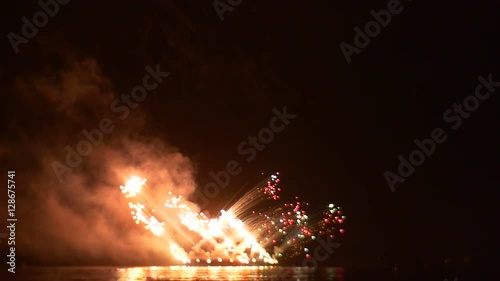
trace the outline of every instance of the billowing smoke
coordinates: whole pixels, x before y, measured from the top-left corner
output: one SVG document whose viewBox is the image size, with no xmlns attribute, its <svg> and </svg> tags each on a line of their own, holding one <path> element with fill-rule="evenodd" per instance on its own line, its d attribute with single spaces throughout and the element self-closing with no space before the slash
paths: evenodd
<svg viewBox="0 0 500 281">
<path fill-rule="evenodd" d="M 157 190 L 168 190 L 187 197 L 194 189 L 193 168 L 188 158 L 161 139 L 151 137 L 143 132 L 147 125 L 147 115 L 140 105 L 134 108 L 128 106 L 120 100 L 120 106 L 128 107 L 129 115 L 125 118 L 112 111 L 111 105 L 122 93 L 116 93 L 113 83 L 105 76 L 97 60 L 87 57 L 65 55 L 54 60 L 46 59 L 44 68 L 18 72 L 11 83 L 3 88 L 12 104 L 18 104 L 22 111 L 11 110 L 8 105 L 3 105 L 9 126 L 5 129 L 10 139 L 2 141 L 0 155 L 10 170 L 17 169 L 17 213 L 18 219 L 17 242 L 18 254 L 23 257 L 29 257 L 28 262 L 59 264 L 71 263 L 112 264 L 164 264 L 169 262 L 169 249 L 164 243 L 142 227 L 138 227 L 131 218 L 128 202 L 120 192 L 119 186 L 132 174 L 150 179 Z M 102 118 L 109 118 L 108 128 L 113 127 L 113 132 L 102 133 L 102 140 L 98 142 L 98 131 Z M 94 132 L 94 144 L 83 132 Z M 77 147 L 82 140 L 88 142 Z"/>
</svg>

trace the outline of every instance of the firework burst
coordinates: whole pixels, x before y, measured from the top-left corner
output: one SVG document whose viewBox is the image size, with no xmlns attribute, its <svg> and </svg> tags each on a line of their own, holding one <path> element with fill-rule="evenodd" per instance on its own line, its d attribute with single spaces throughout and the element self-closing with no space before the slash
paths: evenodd
<svg viewBox="0 0 500 281">
<path fill-rule="evenodd" d="M 230 263 L 241 264 L 252 264 L 256 263 L 275 264 L 280 260 L 303 254 L 306 257 L 308 250 L 307 245 L 320 236 L 329 236 L 333 239 L 336 235 L 344 233 L 342 226 L 346 218 L 342 213 L 341 207 L 330 203 L 324 210 L 309 213 L 310 204 L 302 201 L 297 197 L 291 202 L 282 203 L 279 173 L 276 173 L 250 190 L 226 210 L 221 210 L 219 216 L 211 219 L 203 213 L 194 211 L 189 206 L 193 204 L 170 192 L 164 204 L 158 203 L 153 193 L 146 183 L 146 179 L 131 177 L 124 186 L 120 187 L 122 192 L 129 201 L 132 217 L 137 224 L 141 224 L 154 235 L 164 238 L 171 255 L 177 260 L 185 264 L 205 263 L 210 264 Z"/>
</svg>

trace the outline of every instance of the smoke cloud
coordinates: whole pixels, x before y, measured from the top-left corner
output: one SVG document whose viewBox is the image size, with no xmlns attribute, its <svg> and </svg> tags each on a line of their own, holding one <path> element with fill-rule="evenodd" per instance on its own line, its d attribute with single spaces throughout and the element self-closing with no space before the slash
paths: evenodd
<svg viewBox="0 0 500 281">
<path fill-rule="evenodd" d="M 106 76 L 96 60 L 88 57 L 65 55 L 55 61 L 48 60 L 42 69 L 18 72 L 13 83 L 3 87 L 13 103 L 22 104 L 23 111 L 12 111 L 7 104 L 3 106 L 7 115 L 9 140 L 3 140 L 0 152 L 4 163 L 9 163 L 11 170 L 18 167 L 16 196 L 18 209 L 17 247 L 19 255 L 30 257 L 29 262 L 47 264 L 85 263 L 94 264 L 108 263 L 113 264 L 167 264 L 170 260 L 167 245 L 142 227 L 138 227 L 132 219 L 128 203 L 118 188 L 132 175 L 147 178 L 151 186 L 160 193 L 169 191 L 188 197 L 194 190 L 193 167 L 188 158 L 161 139 L 152 137 L 144 133 L 147 126 L 147 113 L 139 106 L 131 110 L 130 116 L 122 121 L 109 109 L 112 101 L 118 97 L 113 84 Z M 110 118 L 115 126 L 115 131 L 104 135 L 103 141 L 93 149 L 91 154 L 82 158 L 82 162 L 69 173 L 65 173 L 63 181 L 59 181 L 51 164 L 55 161 L 65 164 L 66 146 L 74 147 L 83 138 L 82 131 L 98 128 L 101 118 Z"/>
</svg>

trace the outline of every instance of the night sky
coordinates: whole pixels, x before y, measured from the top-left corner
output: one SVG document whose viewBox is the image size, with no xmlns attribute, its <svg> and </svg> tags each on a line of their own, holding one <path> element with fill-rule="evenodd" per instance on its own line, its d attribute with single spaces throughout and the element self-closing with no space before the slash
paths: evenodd
<svg viewBox="0 0 500 281">
<path fill-rule="evenodd" d="M 453 112 L 445 119 L 443 114 L 475 93 L 479 76 L 500 82 L 497 10 L 485 3 L 401 1 L 400 10 L 368 45 L 346 59 L 339 45 L 344 42 L 354 47 L 355 27 L 363 29 L 373 18 L 369 11 L 385 9 L 390 1 L 353 2 L 259 1 L 244 0 L 231 11 L 224 12 L 222 22 L 211 1 L 71 1 L 63 6 L 27 43 L 19 44 L 17 54 L 7 35 L 11 32 L 22 36 L 22 16 L 32 20 L 33 14 L 42 8 L 34 1 L 7 1 L 2 8 L 2 36 L 0 73 L 2 132 L 0 151 L 2 171 L 16 170 L 17 261 L 33 264 L 168 264 L 157 250 L 144 247 L 149 235 L 138 234 L 126 205 L 121 207 L 119 186 L 129 168 L 152 167 L 147 173 L 168 171 L 178 176 L 174 181 L 186 196 L 212 181 L 208 173 L 224 170 L 229 160 L 236 160 L 243 169 L 205 208 L 215 214 L 233 198 L 268 174 L 279 171 L 287 194 L 295 194 L 319 207 L 334 202 L 342 206 L 347 217 L 345 234 L 337 240 L 341 245 L 325 264 L 359 267 L 390 266 L 397 264 L 439 264 L 449 257 L 461 262 L 466 255 L 475 260 L 487 260 L 498 238 L 493 233 L 497 219 L 499 139 L 499 86 L 465 118 Z M 115 128 L 89 156 L 60 182 L 50 164 L 64 161 L 67 145 L 74 147 L 83 138 L 82 131 L 98 128 L 101 118 L 110 118 Z M 431 138 L 434 128 L 442 128 L 447 137 L 404 182 L 397 182 L 393 193 L 383 174 L 387 171 L 398 174 L 399 154 L 405 158 L 418 147 L 413 141 Z M 141 83 L 147 66 L 156 67 L 170 74 L 122 119 L 110 109 L 111 102 Z M 297 116 L 248 162 L 237 146 L 269 125 L 274 109 Z M 0 219 L 6 220 L 6 192 L 2 192 Z M 142 237 L 134 246 L 131 232 Z M 147 161 L 164 164 L 159 171 Z M 2 254 L 7 251 L 5 240 L 1 241 Z"/>
</svg>

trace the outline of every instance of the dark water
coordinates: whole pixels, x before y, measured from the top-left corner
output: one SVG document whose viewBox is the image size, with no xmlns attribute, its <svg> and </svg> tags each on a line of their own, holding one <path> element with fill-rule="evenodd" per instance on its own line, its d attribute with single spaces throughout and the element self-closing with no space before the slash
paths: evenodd
<svg viewBox="0 0 500 281">
<path fill-rule="evenodd" d="M 453 272 L 447 272 L 443 270 L 433 271 L 413 271 L 405 273 L 397 273 L 391 270 L 372 271 L 349 270 L 339 267 L 320 268 L 316 269 L 305 267 L 270 267 L 266 266 L 244 267 L 221 267 L 198 267 L 169 266 L 171 267 L 130 267 L 126 268 L 108 267 L 33 267 L 17 268 L 16 274 L 9 274 L 6 280 L 41 281 L 126 281 L 143 280 L 280 280 L 284 281 L 301 280 L 323 280 L 346 281 L 378 280 L 391 281 L 415 280 L 424 281 L 428 280 L 445 281 L 455 281 L 476 280 L 457 275 Z"/>
<path fill-rule="evenodd" d="M 91 281 L 105 281 L 160 280 L 284 280 L 315 280 L 319 277 L 323 280 L 343 280 L 343 268 L 327 268 L 320 270 L 304 267 L 270 267 L 266 266 L 244 267 L 215 266 L 209 267 L 195 267 L 172 266 L 168 267 L 132 267 L 126 268 L 104 267 L 38 267 L 26 268 L 14 274 L 26 281 L 43 281 L 47 280 L 56 281 L 70 280 Z"/>
</svg>

